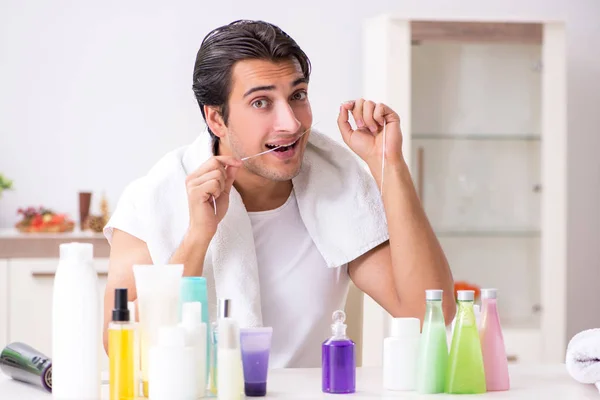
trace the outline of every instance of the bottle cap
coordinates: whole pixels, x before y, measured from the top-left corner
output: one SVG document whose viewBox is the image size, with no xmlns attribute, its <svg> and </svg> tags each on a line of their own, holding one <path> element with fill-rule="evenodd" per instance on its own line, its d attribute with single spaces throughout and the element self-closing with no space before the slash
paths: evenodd
<svg viewBox="0 0 600 400">
<path fill-rule="evenodd" d="M 333 313 L 332 317 L 333 323 L 331 326 L 332 334 L 335 337 L 345 337 L 346 333 L 347 325 L 344 323 L 346 316 L 345 312 L 341 310 L 338 310 Z"/>
<path fill-rule="evenodd" d="M 218 330 L 219 334 L 218 345 L 219 349 L 237 349 L 239 346 L 239 342 L 240 338 L 239 333 L 239 328 L 236 321 L 232 318 L 227 317 L 225 318 L 220 318 L 218 322 Z"/>
<path fill-rule="evenodd" d="M 442 300 L 443 294 L 443 290 L 436 289 L 434 290 L 426 290 L 426 300 Z"/>
<path fill-rule="evenodd" d="M 182 304 L 182 324 L 189 326 L 194 326 L 202 324 L 202 304 L 199 302 L 186 302 Z"/>
<path fill-rule="evenodd" d="M 158 337 L 158 345 L 165 347 L 185 347 L 185 329 L 177 326 L 163 326 L 159 328 Z"/>
<path fill-rule="evenodd" d="M 70 243 L 64 243 L 59 245 L 60 260 L 68 260 L 78 262 L 91 262 L 93 259 L 93 244 L 87 243 L 72 242 Z"/>
<path fill-rule="evenodd" d="M 482 299 L 496 299 L 497 297 L 497 289 L 493 288 L 484 288 L 486 289 L 481 289 L 481 295 Z"/>
<path fill-rule="evenodd" d="M 231 300 L 229 299 L 219 299 L 218 306 L 218 318 L 227 318 L 231 317 Z"/>
<path fill-rule="evenodd" d="M 391 336 L 396 337 L 402 338 L 413 337 L 418 337 L 420 334 L 421 327 L 419 319 L 410 317 L 405 318 L 393 318 L 391 326 Z"/>
<path fill-rule="evenodd" d="M 127 288 L 116 288 L 114 296 L 114 308 L 112 312 L 112 320 L 116 322 L 126 322 L 130 321 L 130 315 L 128 307 L 128 292 Z"/>
<path fill-rule="evenodd" d="M 458 296 L 458 301 L 474 301 L 474 290 L 458 290 L 457 293 L 458 293 L 457 298 Z"/>
</svg>

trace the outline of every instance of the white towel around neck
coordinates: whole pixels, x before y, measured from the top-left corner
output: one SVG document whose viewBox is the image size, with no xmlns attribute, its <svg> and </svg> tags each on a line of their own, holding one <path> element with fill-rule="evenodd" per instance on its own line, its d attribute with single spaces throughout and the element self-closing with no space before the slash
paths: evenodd
<svg viewBox="0 0 600 400">
<path fill-rule="evenodd" d="M 342 266 L 389 239 L 382 199 L 374 179 L 345 146 L 313 129 L 309 138 L 300 173 L 292 180 L 301 217 L 317 248 L 330 268 Z M 186 176 L 212 156 L 211 141 L 208 132 L 204 131 L 193 143 L 169 152 L 144 176 L 135 180 L 126 187 L 110 220 L 104 229 L 105 236 L 111 243 L 113 229 L 120 229 L 146 242 L 153 264 L 167 264 L 184 237 L 189 223 L 188 204 L 185 183 Z M 259 277 L 251 223 L 239 192 L 232 188 L 229 208 L 209 246 L 204 265 L 203 275 L 207 280 L 210 316 L 211 321 L 215 320 L 217 298 L 232 299 L 232 315 L 242 327 L 262 326 Z"/>
</svg>

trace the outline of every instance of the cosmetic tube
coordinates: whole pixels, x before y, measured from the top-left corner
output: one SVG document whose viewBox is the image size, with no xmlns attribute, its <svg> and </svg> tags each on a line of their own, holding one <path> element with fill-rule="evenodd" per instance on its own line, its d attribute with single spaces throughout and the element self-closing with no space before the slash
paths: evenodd
<svg viewBox="0 0 600 400">
<path fill-rule="evenodd" d="M 157 345 L 159 328 L 163 326 L 176 326 L 178 322 L 178 310 L 180 295 L 180 284 L 183 273 L 183 264 L 175 265 L 134 265 L 133 269 L 137 293 L 140 335 L 141 339 L 141 359 L 143 390 L 144 397 L 148 397 L 148 353 L 150 348 Z"/>
<path fill-rule="evenodd" d="M 0 354 L 0 370 L 5 374 L 15 380 L 39 386 L 49 392 L 52 392 L 52 361 L 45 355 L 24 343 L 14 342 L 5 347 Z"/>
<path fill-rule="evenodd" d="M 255 397 L 265 396 L 267 391 L 268 367 L 273 327 L 264 327 L 262 328 L 248 328 L 240 329 L 240 343 L 242 359 L 244 379 L 244 387 L 246 396 Z"/>
</svg>

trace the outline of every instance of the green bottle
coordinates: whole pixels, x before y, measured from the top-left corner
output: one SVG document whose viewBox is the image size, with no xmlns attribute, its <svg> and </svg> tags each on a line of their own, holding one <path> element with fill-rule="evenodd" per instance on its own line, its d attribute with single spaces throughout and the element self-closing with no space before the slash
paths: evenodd
<svg viewBox="0 0 600 400">
<path fill-rule="evenodd" d="M 445 389 L 448 360 L 448 351 L 445 321 L 442 308 L 442 290 L 426 290 L 426 309 L 421 338 L 421 342 L 419 350 L 417 381 L 417 392 L 422 394 L 443 393 Z"/>
<path fill-rule="evenodd" d="M 486 384 L 482 353 L 477 325 L 473 309 L 474 291 L 470 290 L 458 291 L 458 308 L 450 352 L 448 365 L 446 387 L 446 393 L 455 394 L 477 394 L 486 392 Z"/>
</svg>

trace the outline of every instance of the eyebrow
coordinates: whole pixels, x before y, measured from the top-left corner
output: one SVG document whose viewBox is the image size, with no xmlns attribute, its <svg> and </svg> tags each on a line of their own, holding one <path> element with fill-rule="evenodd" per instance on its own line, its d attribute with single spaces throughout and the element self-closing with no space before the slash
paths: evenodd
<svg viewBox="0 0 600 400">
<path fill-rule="evenodd" d="M 266 86 L 262 86 L 254 87 L 248 90 L 248 91 L 244 93 L 243 97 L 246 97 L 253 93 L 258 91 L 269 90 L 274 90 L 276 86 L 272 85 L 268 85 Z M 303 83 L 308 83 L 308 79 L 304 78 L 306 77 L 301 77 L 292 82 L 291 87 L 295 87 L 296 86 Z"/>
</svg>

